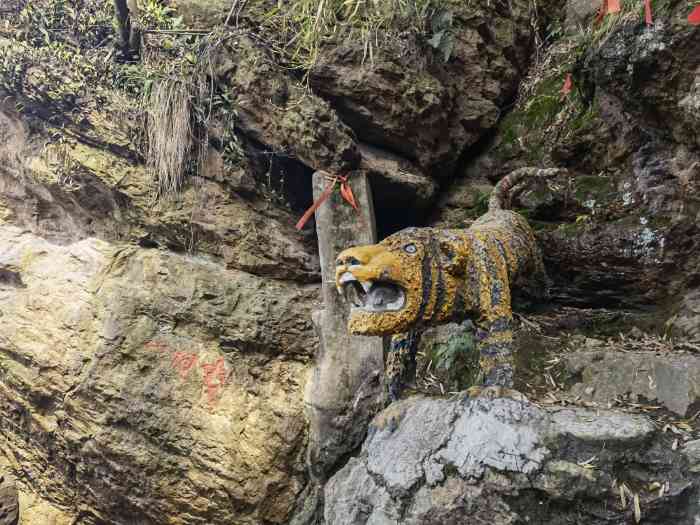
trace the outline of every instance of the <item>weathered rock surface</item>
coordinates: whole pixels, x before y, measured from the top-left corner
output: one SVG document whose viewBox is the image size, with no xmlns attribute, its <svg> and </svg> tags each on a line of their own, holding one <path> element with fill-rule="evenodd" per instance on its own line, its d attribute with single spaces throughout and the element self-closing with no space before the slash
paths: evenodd
<svg viewBox="0 0 700 525">
<path fill-rule="evenodd" d="M 233 43 L 222 58 L 217 73 L 222 83 L 234 99 L 240 121 L 239 125 L 249 137 L 267 145 L 276 151 L 291 154 L 312 169 L 325 169 L 336 172 L 354 168 L 359 164 L 360 156 L 356 145 L 351 136 L 351 130 L 340 119 L 327 102 L 314 95 L 304 91 L 285 74 L 282 68 L 271 60 L 264 50 L 247 37 L 243 36 Z"/>
<path fill-rule="evenodd" d="M 448 61 L 444 62 L 440 52 L 432 52 L 425 42 L 409 34 L 400 36 L 374 55 L 371 64 L 363 64 L 366 50 L 360 42 L 346 42 L 324 49 L 318 64 L 311 70 L 311 81 L 316 92 L 327 98 L 360 140 L 398 153 L 415 162 L 432 176 L 442 178 L 451 176 L 457 160 L 466 147 L 473 145 L 495 125 L 503 107 L 515 94 L 518 81 L 528 64 L 533 35 L 526 2 L 512 2 L 502 8 L 492 3 L 480 2 L 468 5 L 452 2 L 448 8 L 452 15 L 450 30 L 454 45 Z"/>
<path fill-rule="evenodd" d="M 0 525 L 17 525 L 19 518 L 19 501 L 17 488 L 12 478 L 5 471 L 0 471 Z"/>
<path fill-rule="evenodd" d="M 81 523 L 160 523 L 165 517 L 174 523 L 285 523 L 305 482 L 304 449 L 306 437 L 302 392 L 315 342 L 310 316 L 318 292 L 317 287 L 265 279 L 240 271 L 229 271 L 203 258 L 111 244 L 90 237 L 61 246 L 6 224 L 0 230 L 0 308 L 4 328 L 0 337 L 0 386 L 2 454 L 6 456 L 19 481 L 59 507 L 81 513 Z"/>
<path fill-rule="evenodd" d="M 277 59 L 246 14 L 218 50 L 214 73 L 217 94 L 230 100 L 229 121 L 212 118 L 207 166 L 175 197 L 154 202 L 155 179 L 145 168 L 136 136 L 138 120 L 105 84 L 98 97 L 85 86 L 56 104 L 27 92 L 47 89 L 39 68 L 29 68 L 17 91 L 0 95 L 0 467 L 16 474 L 23 525 L 86 523 L 205 523 L 266 524 L 314 520 L 324 488 L 309 482 L 307 457 L 320 484 L 354 452 L 364 437 L 366 421 L 379 405 L 379 341 L 367 342 L 364 357 L 320 354 L 315 370 L 311 362 L 319 342 L 311 326 L 311 311 L 317 307 L 321 276 L 314 235 L 293 230 L 301 211 L 311 204 L 313 169 L 366 173 L 372 182 L 383 234 L 433 215 L 436 225 L 462 227 L 483 210 L 484 197 L 499 176 L 521 165 L 556 165 L 571 168 L 573 183 L 561 182 L 559 194 L 526 193 L 519 203 L 539 229 L 558 305 L 661 308 L 658 321 L 693 336 L 700 334 L 700 232 L 697 200 L 700 171 L 697 30 L 685 24 L 686 3 L 655 7 L 653 27 L 626 15 L 605 37 L 590 43 L 581 61 L 571 41 L 540 61 L 520 93 L 516 110 L 507 114 L 533 56 L 537 14 L 532 3 L 448 2 L 452 17 L 446 33 L 455 44 L 447 60 L 415 31 L 393 35 L 363 64 L 366 48 L 356 42 L 325 42 L 308 91 Z M 644 418 L 612 411 L 546 410 L 516 402 L 408 399 L 376 418 L 363 449 L 325 487 L 327 523 L 616 523 L 634 522 L 633 493 L 620 501 L 620 481 L 639 494 L 644 523 L 697 523 L 700 445 L 693 441 L 679 451 Z M 695 411 L 698 367 L 692 356 L 586 357 L 569 365 L 583 377 L 575 390 L 581 398 L 607 402 L 620 395 L 658 402 L 680 415 Z M 188 27 L 213 27 L 235 6 L 268 11 L 279 2 L 172 1 Z M 589 20 L 596 5 L 570 0 L 566 9 L 568 34 Z M 326 394 L 351 393 L 352 403 L 315 403 L 316 386 Z M 453 326 L 433 333 L 436 346 L 454 342 L 463 328 Z M 0 488 L 0 511 L 17 508 L 16 492 Z M 573 72 L 575 91 L 561 100 L 563 75 Z M 0 44 L 9 50 L 12 25 L 2 22 Z M 328 323 L 332 339 L 348 342 L 338 323 Z M 552 13 L 560 4 L 537 6 Z M 321 416 L 307 421 L 303 409 Z"/>
<path fill-rule="evenodd" d="M 592 352 L 576 352 L 566 356 L 565 361 L 567 371 L 580 380 L 570 388 L 573 395 L 587 401 L 593 401 L 607 404 L 617 399 L 627 399 L 633 402 L 645 402 L 661 405 L 680 416 L 691 415 L 700 407 L 700 358 L 693 355 L 670 355 L 639 352 L 619 352 L 601 350 Z"/>
<path fill-rule="evenodd" d="M 402 208 L 409 208 L 419 213 L 432 203 L 436 195 L 438 188 L 436 182 L 424 174 L 421 169 L 406 159 L 387 151 L 365 144 L 360 144 L 360 150 L 362 157 L 362 169 L 368 174 L 374 192 L 383 197 L 391 196 L 391 200 L 385 199 L 380 200 L 382 207 L 389 206 L 395 213 Z"/>
<path fill-rule="evenodd" d="M 654 425 L 644 417 L 610 411 L 577 409 L 544 410 L 530 404 L 508 399 L 430 399 L 417 397 L 391 406 L 374 419 L 361 453 L 333 477 L 326 487 L 326 524 L 364 523 L 379 524 L 536 523 L 541 524 L 582 523 L 591 524 L 628 523 L 633 514 L 631 496 L 622 508 L 616 483 L 623 481 L 630 485 L 656 480 L 669 482 L 669 489 L 663 494 L 641 492 L 640 499 L 644 523 L 694 524 L 697 474 L 684 472 L 688 460 L 680 453 L 665 448 L 665 437 L 656 433 Z"/>
<path fill-rule="evenodd" d="M 669 129 L 672 133 L 673 140 L 681 144 L 700 145 L 697 129 L 700 122 L 696 108 L 699 102 L 697 80 L 700 63 L 697 29 L 686 22 L 687 7 L 677 3 L 670 9 L 667 16 L 658 17 L 652 29 L 647 31 L 641 24 L 624 24 L 599 46 L 595 46 L 588 54 L 585 67 L 597 89 L 621 102 L 624 110 L 646 124 L 648 128 Z M 630 97 L 630 92 L 639 95 Z"/>
<path fill-rule="evenodd" d="M 0 155 L 15 159 L 0 174 L 0 218 L 58 243 L 72 242 L 92 236 L 111 241 L 130 241 L 146 246 L 162 246 L 178 252 L 193 250 L 219 258 L 230 268 L 274 278 L 316 283 L 320 278 L 318 258 L 314 245 L 294 231 L 296 214 L 270 205 L 265 199 L 246 199 L 231 193 L 226 179 L 213 167 L 197 185 L 188 187 L 177 197 L 156 202 L 154 198 L 154 178 L 143 166 L 99 143 L 77 141 L 59 149 L 72 170 L 67 180 L 53 158 L 54 149 L 40 147 L 41 133 L 29 134 L 26 123 L 10 110 L 5 110 L 0 118 L 10 124 L 8 139 L 0 148 Z M 106 123 L 100 128 L 107 140 L 126 140 L 119 123 Z"/>
</svg>

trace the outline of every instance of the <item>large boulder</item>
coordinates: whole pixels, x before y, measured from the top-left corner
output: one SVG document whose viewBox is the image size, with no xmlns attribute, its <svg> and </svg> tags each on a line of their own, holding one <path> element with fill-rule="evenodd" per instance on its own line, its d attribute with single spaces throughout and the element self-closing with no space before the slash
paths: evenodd
<svg viewBox="0 0 700 525">
<path fill-rule="evenodd" d="M 217 75 L 222 86 L 229 95 L 237 112 L 238 120 L 237 124 L 247 136 L 265 145 L 275 151 L 291 155 L 312 169 L 323 169 L 338 172 L 359 166 L 360 154 L 349 127 L 343 123 L 328 102 L 303 90 L 252 38 L 242 36 L 231 41 L 221 53 L 217 70 Z"/>
<path fill-rule="evenodd" d="M 430 524 L 489 523 L 496 525 L 522 523 L 552 524 L 573 523 L 600 525 L 607 523 L 627 523 L 634 518 L 636 499 L 645 523 L 692 525 L 697 517 L 696 501 L 693 497 L 698 475 L 687 471 L 688 459 L 668 446 L 666 437 L 657 433 L 651 421 L 645 417 L 605 410 L 567 409 L 544 410 L 530 403 L 508 399 L 432 399 L 415 397 L 393 405 L 375 417 L 361 452 L 331 479 L 325 488 L 326 503 L 325 518 L 327 524 L 365 523 L 426 525 Z M 640 488 L 658 480 L 652 491 Z"/>
<path fill-rule="evenodd" d="M 700 359 L 692 354 L 675 353 L 671 355 L 658 354 L 651 352 L 620 352 L 600 350 L 595 351 L 575 352 L 565 356 L 565 365 L 569 373 L 579 380 L 572 386 L 571 393 L 579 399 L 606 404 L 622 399 L 638 403 L 642 402 L 658 404 L 680 416 L 692 416 L 700 407 Z"/>
<path fill-rule="evenodd" d="M 451 39 L 452 48 L 445 62 L 443 51 L 433 51 L 423 37 L 407 31 L 387 40 L 371 59 L 367 58 L 367 46 L 356 38 L 323 49 L 318 62 L 309 73 L 314 90 L 328 100 L 361 141 L 393 151 L 415 162 L 432 176 L 445 177 L 451 175 L 462 152 L 474 144 L 494 127 L 504 106 L 509 103 L 516 92 L 518 83 L 528 64 L 533 35 L 527 2 L 515 1 L 503 6 L 485 0 L 468 4 L 453 2 L 447 8 L 448 16 L 443 19 L 443 39 Z"/>
<path fill-rule="evenodd" d="M 0 307 L 3 329 L 0 338 L 1 404 L 4 421 L 0 448 L 19 479 L 48 502 L 83 515 L 92 522 L 155 523 L 164 521 L 222 523 L 286 523 L 305 484 L 304 453 L 306 434 L 302 391 L 316 342 L 310 318 L 318 287 L 268 279 L 228 269 L 207 259 L 87 238 L 59 246 L 22 229 L 4 224 L 0 229 Z"/>
</svg>

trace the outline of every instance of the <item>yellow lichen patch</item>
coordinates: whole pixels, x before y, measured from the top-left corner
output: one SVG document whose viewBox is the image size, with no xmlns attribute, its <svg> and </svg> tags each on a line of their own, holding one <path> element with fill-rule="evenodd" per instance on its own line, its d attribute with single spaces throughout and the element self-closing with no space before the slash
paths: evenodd
<svg viewBox="0 0 700 525">
<path fill-rule="evenodd" d="M 457 279 L 447 274 L 444 281 L 444 299 L 441 306 L 438 305 L 439 309 L 437 313 L 436 320 L 438 322 L 447 322 L 454 317 L 454 313 L 455 303 L 457 299 L 459 286 Z"/>
<path fill-rule="evenodd" d="M 502 355 L 498 355 L 491 357 L 481 356 L 479 363 L 483 373 L 486 375 L 494 368 L 500 365 L 505 364 L 510 364 L 512 361 L 512 354 L 504 354 Z"/>
</svg>

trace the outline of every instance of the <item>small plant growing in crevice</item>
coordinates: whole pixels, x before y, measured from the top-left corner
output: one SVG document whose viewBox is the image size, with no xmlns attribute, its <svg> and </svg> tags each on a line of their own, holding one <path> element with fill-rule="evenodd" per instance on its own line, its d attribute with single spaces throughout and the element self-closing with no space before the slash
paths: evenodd
<svg viewBox="0 0 700 525">
<path fill-rule="evenodd" d="M 452 31 L 453 15 L 451 11 L 443 10 L 433 17 L 431 24 L 433 35 L 428 41 L 429 45 L 442 54 L 444 62 L 447 62 L 451 57 L 454 47 L 454 35 Z"/>
<path fill-rule="evenodd" d="M 434 344 L 427 352 L 428 363 L 426 372 L 432 369 L 432 373 L 450 391 L 462 390 L 478 383 L 480 373 L 479 364 L 479 355 L 477 351 L 471 325 L 467 324 L 462 332 L 452 336 L 446 341 Z"/>
</svg>

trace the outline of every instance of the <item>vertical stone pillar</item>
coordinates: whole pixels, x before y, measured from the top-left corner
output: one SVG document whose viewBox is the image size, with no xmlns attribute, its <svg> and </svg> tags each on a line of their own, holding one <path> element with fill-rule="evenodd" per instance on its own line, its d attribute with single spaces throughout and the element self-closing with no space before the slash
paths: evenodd
<svg viewBox="0 0 700 525">
<path fill-rule="evenodd" d="M 369 421 L 381 409 L 382 397 L 383 346 L 381 338 L 350 336 L 347 330 L 348 307 L 335 288 L 335 260 L 338 253 L 349 246 L 376 243 L 376 229 L 370 184 L 364 172 L 350 176 L 350 182 L 360 213 L 344 202 L 337 190 L 316 212 L 316 220 L 322 277 L 323 310 L 314 314 L 314 320 L 321 342 L 312 376 L 307 384 L 305 399 L 310 425 L 310 436 L 308 460 L 311 473 L 317 482 L 323 483 L 341 458 L 359 446 L 364 438 Z M 313 175 L 314 198 L 318 198 L 327 184 L 320 172 Z"/>
</svg>

